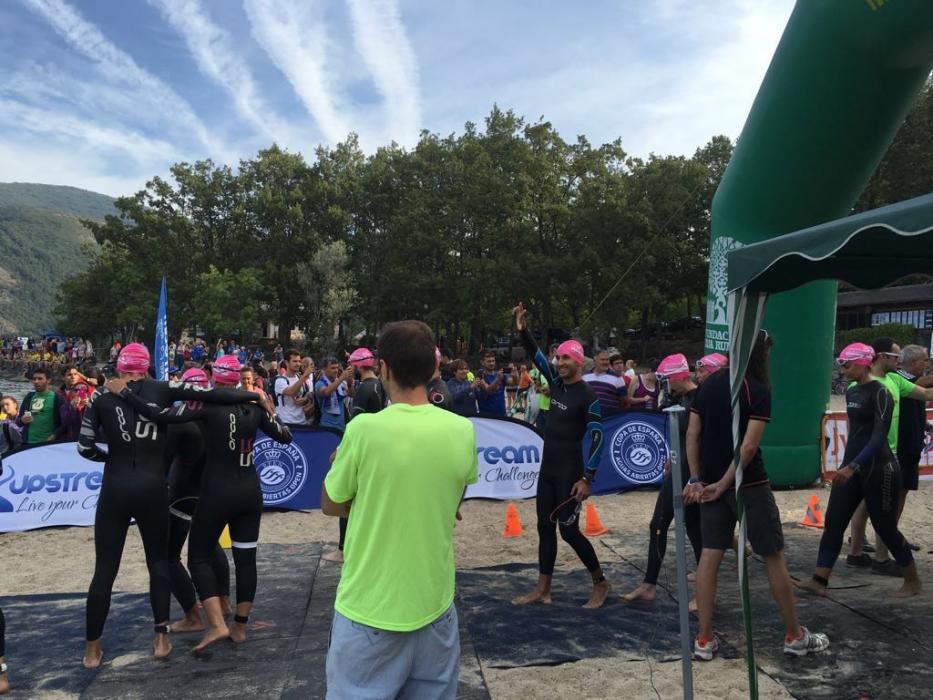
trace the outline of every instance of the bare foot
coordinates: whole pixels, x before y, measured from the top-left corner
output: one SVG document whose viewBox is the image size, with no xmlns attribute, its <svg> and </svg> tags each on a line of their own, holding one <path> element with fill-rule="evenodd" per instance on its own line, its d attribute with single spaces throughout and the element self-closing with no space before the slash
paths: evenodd
<svg viewBox="0 0 933 700">
<path fill-rule="evenodd" d="M 605 602 L 611 588 L 609 583 L 605 579 L 599 583 L 594 585 L 589 600 L 581 607 L 588 609 L 596 609 L 601 607 Z"/>
<path fill-rule="evenodd" d="M 826 596 L 826 586 L 811 578 L 800 581 L 795 581 L 794 584 L 796 587 L 821 596 Z"/>
<path fill-rule="evenodd" d="M 170 631 L 173 633 L 189 633 L 203 631 L 205 628 L 199 611 L 196 606 L 185 618 L 170 625 Z"/>
<path fill-rule="evenodd" d="M 913 596 L 919 593 L 921 589 L 921 583 L 919 579 L 909 581 L 905 580 L 901 588 L 894 593 L 894 597 L 899 598 L 905 598 Z"/>
<path fill-rule="evenodd" d="M 344 556 L 342 550 L 337 549 L 323 555 L 321 558 L 324 561 L 335 563 L 344 563 Z"/>
<path fill-rule="evenodd" d="M 621 599 L 627 602 L 633 602 L 639 600 L 650 602 L 656 600 L 656 586 L 648 583 L 642 583 L 635 589 L 628 593 L 621 595 Z"/>
<path fill-rule="evenodd" d="M 166 659 L 171 653 L 173 648 L 169 640 L 168 634 L 156 634 L 153 645 L 153 654 L 156 659 Z"/>
<path fill-rule="evenodd" d="M 536 589 L 529 594 L 515 598 L 511 601 L 513 605 L 522 606 L 532 604 L 539 604 L 550 605 L 552 601 L 550 592 L 543 592 L 536 588 Z"/>
<path fill-rule="evenodd" d="M 694 614 L 698 613 L 698 607 L 697 603 L 696 598 L 692 598 L 688 604 L 688 613 Z"/>
<path fill-rule="evenodd" d="M 246 641 L 246 637 L 247 629 L 246 624 L 235 622 L 230 626 L 230 639 L 235 643 L 240 644 Z"/>
<path fill-rule="evenodd" d="M 101 666 L 103 659 L 103 654 L 100 642 L 99 640 L 92 642 L 86 642 L 86 650 L 83 659 L 83 666 L 87 669 L 96 669 Z"/>
<path fill-rule="evenodd" d="M 687 576 L 687 581 L 691 583 L 695 583 L 696 581 L 696 572 L 689 572 Z"/>
<path fill-rule="evenodd" d="M 204 650 L 210 645 L 216 642 L 230 637 L 230 632 L 226 625 L 216 628 L 213 627 L 209 628 L 207 632 L 197 646 L 193 648 L 191 653 L 195 654 Z"/>
</svg>

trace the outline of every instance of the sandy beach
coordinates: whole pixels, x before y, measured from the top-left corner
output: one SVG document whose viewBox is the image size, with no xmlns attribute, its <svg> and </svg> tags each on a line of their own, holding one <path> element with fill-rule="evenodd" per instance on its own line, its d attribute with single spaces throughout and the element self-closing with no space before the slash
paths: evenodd
<svg viewBox="0 0 933 700">
<path fill-rule="evenodd" d="M 679 696 L 681 675 L 680 663 L 660 663 L 629 655 L 584 660 L 551 668 L 482 669 L 491 695 L 497 700 L 536 698 L 565 698 L 570 694 L 592 698 L 655 697 L 652 684 L 662 698 Z M 74 527 L 0 535 L 3 565 L 0 569 L 0 590 L 5 595 L 81 592 L 86 590 L 93 568 L 93 529 Z M 458 570 L 536 560 L 537 538 L 534 532 L 534 500 L 517 503 L 525 531 L 523 538 L 503 539 L 501 535 L 506 504 L 492 501 L 468 501 L 463 508 L 463 521 L 456 526 L 455 543 Z M 655 490 L 594 497 L 602 522 L 613 531 L 608 537 L 625 550 L 625 556 L 643 564 L 645 532 L 656 497 Z M 319 512 L 270 512 L 263 516 L 260 543 L 291 544 L 317 542 L 335 543 L 337 523 Z M 693 667 L 698 697 L 725 699 L 746 697 L 746 672 L 743 660 L 718 660 Z M 909 497 L 902 528 L 906 536 L 927 549 L 923 536 L 933 515 L 933 484 L 922 481 L 920 491 Z M 148 585 L 141 542 L 136 530 L 131 528 L 115 591 L 146 592 Z M 825 506 L 829 491 L 819 487 L 775 493 L 785 527 L 796 527 L 811 493 L 817 492 Z M 762 698 L 788 698 L 788 692 L 765 674 L 760 675 Z M 570 548 L 561 543 L 556 572 L 576 570 L 580 566 Z M 625 580 L 612 580 L 614 596 L 640 583 L 635 569 Z M 790 569 L 808 572 L 814 563 L 790 560 Z M 673 577 L 673 568 L 669 557 L 661 576 Z M 734 576 L 734 567 L 723 567 L 722 576 Z M 924 577 L 925 561 L 921 553 L 919 563 Z M 262 582 L 256 607 L 262 606 Z M 819 531 L 812 531 L 812 538 L 819 538 Z"/>
</svg>

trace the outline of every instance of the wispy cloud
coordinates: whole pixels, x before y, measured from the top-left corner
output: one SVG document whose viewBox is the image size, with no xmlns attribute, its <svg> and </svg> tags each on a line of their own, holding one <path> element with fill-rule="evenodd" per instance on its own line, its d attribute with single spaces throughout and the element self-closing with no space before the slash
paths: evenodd
<svg viewBox="0 0 933 700">
<path fill-rule="evenodd" d="M 212 21 L 200 0 L 149 0 L 161 13 L 168 22 L 184 39 L 202 74 L 219 84 L 230 96 L 240 116 L 259 132 L 269 139 L 287 143 L 292 139 L 291 130 L 262 99 L 252 72 L 235 45 L 230 33 Z"/>
<path fill-rule="evenodd" d="M 297 3 L 292 0 L 244 0 L 244 9 L 249 19 L 253 36 L 286 78 L 310 115 L 315 119 L 326 141 L 332 144 L 342 141 L 353 128 L 341 113 L 336 94 L 325 68 L 325 50 L 327 38 L 322 20 L 313 15 L 313 2 Z"/>
<path fill-rule="evenodd" d="M 107 39 L 97 27 L 89 22 L 73 7 L 63 0 L 21 0 L 29 7 L 45 19 L 61 37 L 67 41 L 73 48 L 95 64 L 103 77 L 109 81 L 134 91 L 140 101 L 137 106 L 139 110 L 151 109 L 172 115 L 176 123 L 194 135 L 208 150 L 211 154 L 226 158 L 231 155 L 222 141 L 215 137 L 194 112 L 190 105 L 165 83 L 138 65 L 132 57 Z"/>
<path fill-rule="evenodd" d="M 69 114 L 37 108 L 12 100 L 0 99 L 0 124 L 42 134 L 54 135 L 68 139 L 73 139 L 102 150 L 121 151 L 135 161 L 150 164 L 165 158 L 180 157 L 180 154 L 171 143 L 158 139 L 152 139 L 125 128 L 114 129 L 105 127 Z"/>
<path fill-rule="evenodd" d="M 377 88 L 386 100 L 385 109 L 388 137 L 408 146 L 415 142 L 422 126 L 418 67 L 415 53 L 407 37 L 396 0 L 348 0 L 353 26 L 355 45 L 372 75 Z"/>
</svg>

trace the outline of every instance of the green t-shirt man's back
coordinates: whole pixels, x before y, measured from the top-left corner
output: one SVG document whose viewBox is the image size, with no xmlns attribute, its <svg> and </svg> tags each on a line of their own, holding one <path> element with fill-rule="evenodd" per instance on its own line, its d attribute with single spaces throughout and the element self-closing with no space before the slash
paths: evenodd
<svg viewBox="0 0 933 700">
<path fill-rule="evenodd" d="M 405 632 L 419 629 L 438 619 L 454 601 L 455 570 L 452 538 L 457 509 L 466 486 L 477 481 L 477 456 L 474 430 L 469 420 L 432 405 L 393 404 L 378 413 L 359 415 L 349 424 L 324 483 L 329 499 L 339 503 L 352 501 L 344 553 L 345 560 L 334 608 L 348 619 L 379 629 Z"/>
<path fill-rule="evenodd" d="M 27 436 L 27 444 L 37 444 L 46 442 L 55 433 L 55 394 L 52 390 L 40 393 L 36 392 L 32 394 L 29 404 L 24 408 L 32 413 L 32 421 L 29 425 Z"/>
</svg>

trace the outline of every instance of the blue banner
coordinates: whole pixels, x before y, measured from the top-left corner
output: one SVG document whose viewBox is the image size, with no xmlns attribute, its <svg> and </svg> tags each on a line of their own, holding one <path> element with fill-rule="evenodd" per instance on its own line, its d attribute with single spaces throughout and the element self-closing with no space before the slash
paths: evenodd
<svg viewBox="0 0 933 700">
<path fill-rule="evenodd" d="M 668 417 L 665 413 L 650 411 L 629 411 L 603 421 L 605 445 L 593 489 L 594 494 L 612 493 L 644 486 L 660 484 L 663 479 L 664 467 L 670 455 L 668 431 Z M 589 454 L 590 442 L 588 435 L 584 440 L 584 455 Z"/>
<path fill-rule="evenodd" d="M 341 435 L 338 431 L 322 428 L 290 426 L 294 441 L 289 445 L 280 444 L 259 431 L 254 446 L 254 465 L 260 479 L 264 506 L 287 509 L 320 509 L 320 498 L 323 481 L 329 467 L 329 458 L 340 442 Z"/>
<path fill-rule="evenodd" d="M 169 380 L 169 363 L 167 321 L 167 297 L 166 280 L 163 275 L 161 286 L 155 333 L 155 361 L 154 368 L 156 381 L 165 381 Z"/>
</svg>

